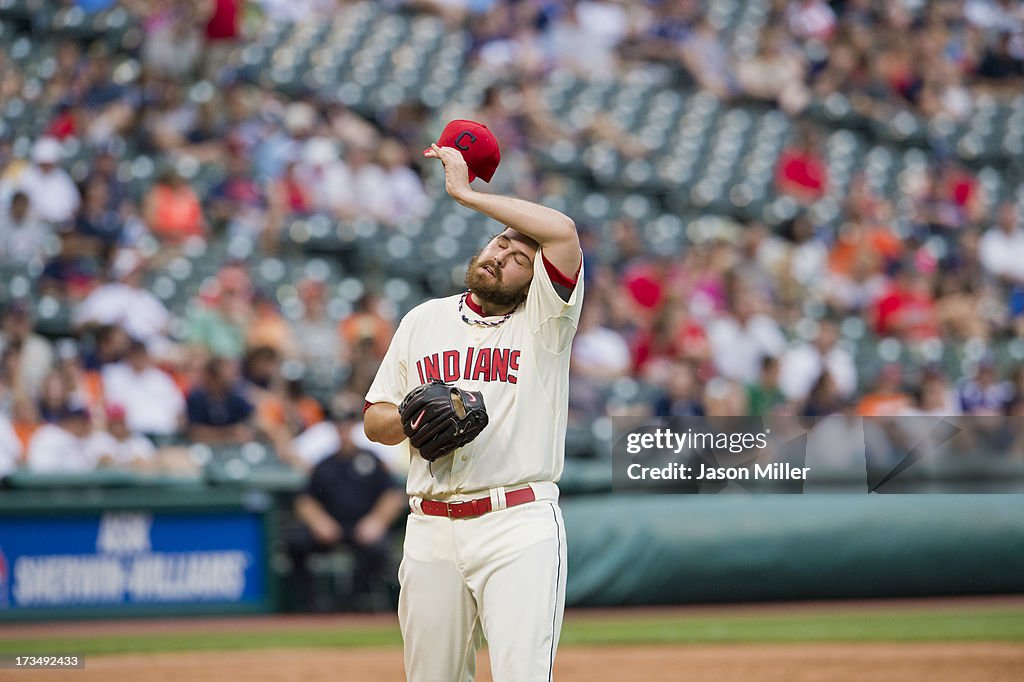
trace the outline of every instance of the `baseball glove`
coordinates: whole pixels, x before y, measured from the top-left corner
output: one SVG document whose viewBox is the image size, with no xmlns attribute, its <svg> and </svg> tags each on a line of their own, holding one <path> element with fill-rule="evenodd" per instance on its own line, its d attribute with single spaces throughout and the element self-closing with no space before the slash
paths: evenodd
<svg viewBox="0 0 1024 682">
<path fill-rule="evenodd" d="M 474 440 L 488 424 L 488 417 L 481 393 L 462 390 L 451 384 L 436 379 L 412 390 L 402 401 L 399 410 L 405 434 L 423 458 L 431 462 Z"/>
</svg>

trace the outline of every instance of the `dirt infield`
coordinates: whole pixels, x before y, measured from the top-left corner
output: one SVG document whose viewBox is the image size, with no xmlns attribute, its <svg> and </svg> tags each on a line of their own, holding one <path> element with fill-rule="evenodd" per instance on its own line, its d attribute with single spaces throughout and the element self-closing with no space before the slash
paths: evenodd
<svg viewBox="0 0 1024 682">
<path fill-rule="evenodd" d="M 67 680 L 75 682 L 179 682 L 233 681 L 383 682 L 404 680 L 401 646 L 334 646 L 312 646 L 314 634 L 377 631 L 397 637 L 396 614 L 377 615 L 275 615 L 227 618 L 189 618 L 7 624 L 0 626 L 0 641 L 10 642 L 82 637 L 104 637 L 116 641 L 135 636 L 150 637 L 156 642 L 185 633 L 215 640 L 220 633 L 260 636 L 277 633 L 298 633 L 290 642 L 305 648 L 288 648 L 273 636 L 268 647 L 212 651 L 191 650 L 178 652 L 85 655 L 85 670 L 16 672 L 0 670 L 0 680 Z M 1019 641 L 974 641 L 969 629 L 964 641 L 923 642 L 722 643 L 588 645 L 569 641 L 559 649 L 555 677 L 561 682 L 641 681 L 650 682 L 702 681 L 715 682 L 807 682 L 823 680 L 960 682 L 1018 680 L 1024 667 L 1024 645 Z M 760 618 L 788 614 L 796 616 L 843 613 L 888 614 L 924 613 L 969 620 L 972 610 L 980 608 L 993 612 L 1024 613 L 1024 597 L 1018 596 L 818 603 L 571 610 L 566 613 L 566 624 L 586 625 L 612 621 L 671 623 L 674 616 L 712 623 L 717 616 Z M 480 653 L 478 681 L 491 680 L 486 650 Z"/>
<path fill-rule="evenodd" d="M 705 681 L 712 682 L 808 682 L 822 680 L 857 680 L 863 682 L 926 680 L 933 682 L 993 682 L 1017 680 L 1024 665 L 1024 647 L 1011 643 L 927 644 L 829 644 L 685 646 L 567 647 L 559 652 L 555 677 L 561 682 L 620 682 L 624 680 L 643 680 L 647 682 Z M 382 682 L 404 680 L 400 648 L 374 649 L 312 649 L 90 656 L 84 670 L 23 673 L 0 672 L 0 680 L 29 678 L 34 681 L 67 680 L 77 682 L 220 682 L 224 680 L 307 682 L 367 681 Z M 485 652 L 481 652 L 478 680 L 490 680 Z"/>
</svg>

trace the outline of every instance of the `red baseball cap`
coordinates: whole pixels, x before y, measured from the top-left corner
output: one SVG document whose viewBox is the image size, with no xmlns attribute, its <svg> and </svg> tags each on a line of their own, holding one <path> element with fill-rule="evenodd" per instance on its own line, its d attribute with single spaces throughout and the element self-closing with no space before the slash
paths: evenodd
<svg viewBox="0 0 1024 682">
<path fill-rule="evenodd" d="M 471 183 L 477 176 L 489 183 L 500 162 L 500 150 L 496 139 L 493 134 L 485 125 L 470 120 L 453 120 L 446 125 L 437 141 L 439 147 L 453 147 L 460 150 L 469 168 L 469 179 Z"/>
</svg>

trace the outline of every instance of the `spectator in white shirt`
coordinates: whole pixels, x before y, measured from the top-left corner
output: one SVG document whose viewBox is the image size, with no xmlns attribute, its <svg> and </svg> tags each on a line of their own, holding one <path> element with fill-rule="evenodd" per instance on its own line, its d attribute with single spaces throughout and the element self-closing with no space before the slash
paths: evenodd
<svg viewBox="0 0 1024 682">
<path fill-rule="evenodd" d="M 614 72 L 616 68 L 616 45 L 622 38 L 627 23 L 613 21 L 607 22 L 597 14 L 602 11 L 599 3 L 578 3 L 560 14 L 548 31 L 544 43 L 547 55 L 551 60 L 581 74 L 589 72 L 604 73 Z"/>
<path fill-rule="evenodd" d="M 815 226 L 807 213 L 802 213 L 781 227 L 780 237 L 766 236 L 758 246 L 757 259 L 762 268 L 772 273 L 783 271 L 800 287 L 807 288 L 819 286 L 827 275 L 829 252 L 824 240 L 816 235 Z"/>
<path fill-rule="evenodd" d="M 33 320 L 26 303 L 19 301 L 9 303 L 0 322 L 0 355 L 9 347 L 15 346 L 19 355 L 19 377 L 22 388 L 26 394 L 33 397 L 37 396 L 45 378 L 53 366 L 54 354 L 50 343 L 43 337 L 33 331 Z"/>
<path fill-rule="evenodd" d="M 0 479 L 17 470 L 22 454 L 22 446 L 7 415 L 0 411 Z"/>
<path fill-rule="evenodd" d="M 297 23 L 321 17 L 330 17 L 336 9 L 336 3 L 332 0 L 257 0 L 265 16 L 274 26 L 289 23 Z"/>
<path fill-rule="evenodd" d="M 52 224 L 58 224 L 69 220 L 75 215 L 80 203 L 79 191 L 70 175 L 62 168 L 58 166 L 62 156 L 62 147 L 56 139 L 49 137 L 42 137 L 35 144 L 32 151 L 32 164 L 23 171 L 15 180 L 13 189 L 22 191 L 28 195 L 33 215 Z"/>
<path fill-rule="evenodd" d="M 629 347 L 621 335 L 603 325 L 602 309 L 597 306 L 585 306 L 582 312 L 578 332 L 573 345 L 572 370 L 574 374 L 603 383 L 625 376 L 631 369 L 632 359 Z"/>
<path fill-rule="evenodd" d="M 152 442 L 145 436 L 132 432 L 126 424 L 126 411 L 121 405 L 109 404 L 106 411 L 107 431 L 94 434 L 92 446 L 98 457 L 98 463 L 103 466 L 127 469 L 140 473 L 144 473 L 194 477 L 198 474 L 198 470 L 190 455 L 187 447 L 175 446 L 156 448 Z"/>
<path fill-rule="evenodd" d="M 989 229 L 982 237 L 979 244 L 979 257 L 983 267 L 990 275 L 1016 283 L 1024 282 L 1024 230 L 1018 225 L 1015 205 L 1008 202 L 999 207 L 996 227 Z"/>
<path fill-rule="evenodd" d="M 357 145 L 351 145 L 346 149 L 345 160 L 351 174 L 353 195 L 358 198 L 360 214 L 368 216 L 382 222 L 393 222 L 397 217 L 392 203 L 393 193 L 388 184 L 388 177 L 384 170 L 374 161 L 373 148 L 368 144 L 364 143 Z"/>
<path fill-rule="evenodd" d="M 996 32 L 1003 31 L 1016 34 L 1020 32 L 1024 21 L 1024 10 L 1022 10 L 1019 2 L 1015 2 L 1003 0 L 967 0 L 963 5 L 963 15 L 971 25 L 980 28 L 987 32 Z"/>
<path fill-rule="evenodd" d="M 340 159 L 337 148 L 333 140 L 321 136 L 306 141 L 303 147 L 300 161 L 296 168 L 296 175 L 307 189 L 315 212 L 331 214 L 341 218 L 351 218 L 359 214 L 359 207 L 353 181 L 353 176 L 347 165 Z"/>
<path fill-rule="evenodd" d="M 12 195 L 9 206 L 0 216 L 0 259 L 24 263 L 43 260 L 46 255 L 49 244 L 54 238 L 52 228 L 31 213 L 30 199 L 26 192 L 18 190 Z"/>
<path fill-rule="evenodd" d="M 45 424 L 36 431 L 29 442 L 27 463 L 30 471 L 38 473 L 85 473 L 95 469 L 101 456 L 93 435 L 89 412 L 84 406 L 68 404 L 55 423 Z"/>
<path fill-rule="evenodd" d="M 632 368 L 633 360 L 629 346 L 618 332 L 604 326 L 603 308 L 599 305 L 590 305 L 583 308 L 579 324 L 579 330 L 574 341 L 570 373 L 570 409 L 573 420 L 584 414 L 591 414 L 602 411 L 608 387 L 617 379 L 626 376 Z"/>
<path fill-rule="evenodd" d="M 932 369 L 924 372 L 915 395 L 915 405 L 906 407 L 901 416 L 916 416 L 939 417 L 959 416 L 961 414 L 960 403 L 957 394 L 950 386 L 944 375 L 939 371 Z M 924 428 L 926 433 L 934 425 L 926 421 L 919 424 L 927 424 Z"/>
<path fill-rule="evenodd" d="M 836 25 L 836 16 L 830 5 L 822 0 L 793 0 L 786 9 L 786 17 L 790 32 L 800 40 L 812 40 L 827 41 L 835 31 Z"/>
<path fill-rule="evenodd" d="M 853 358 L 848 351 L 838 345 L 840 334 L 835 322 L 825 320 L 819 323 L 818 333 L 813 343 L 798 343 L 786 350 L 781 359 L 779 380 L 780 388 L 788 400 L 799 402 L 804 400 L 818 379 L 825 370 L 829 373 L 839 394 L 844 397 L 850 397 L 857 388 L 857 372 Z"/>
<path fill-rule="evenodd" d="M 183 395 L 169 374 L 154 365 L 145 344 L 134 340 L 130 345 L 124 361 L 106 366 L 102 375 L 105 396 L 108 403 L 124 406 L 127 426 L 132 432 L 156 435 L 173 435 L 183 428 L 185 403 Z"/>
<path fill-rule="evenodd" d="M 708 326 L 707 332 L 716 369 L 722 376 L 746 384 L 752 384 L 758 380 L 763 356 L 777 357 L 785 350 L 786 340 L 777 322 L 768 315 L 757 311 L 757 292 L 741 285 L 732 295 L 733 303 L 731 307 L 735 314 L 726 314 L 712 321 Z"/>
<path fill-rule="evenodd" d="M 143 288 L 145 272 L 145 262 L 136 252 L 126 250 L 118 253 L 111 267 L 111 273 L 114 280 L 102 285 L 89 294 L 75 309 L 75 326 L 108 325 L 118 325 L 131 337 L 142 341 L 151 346 L 161 346 L 167 343 L 165 336 L 170 322 L 170 314 L 163 302 L 149 291 Z"/>
<path fill-rule="evenodd" d="M 389 138 L 380 143 L 379 158 L 385 177 L 384 181 L 388 194 L 387 220 L 394 222 L 409 218 L 423 218 L 430 209 L 430 199 L 425 191 L 421 177 L 410 167 L 407 150 L 398 141 Z"/>
<path fill-rule="evenodd" d="M 121 405 L 109 404 L 106 411 L 107 431 L 94 434 L 94 445 L 100 457 L 100 464 L 114 467 L 138 469 L 145 469 L 150 467 L 156 456 L 156 448 L 146 437 L 132 433 L 126 425 L 126 410 Z"/>
</svg>

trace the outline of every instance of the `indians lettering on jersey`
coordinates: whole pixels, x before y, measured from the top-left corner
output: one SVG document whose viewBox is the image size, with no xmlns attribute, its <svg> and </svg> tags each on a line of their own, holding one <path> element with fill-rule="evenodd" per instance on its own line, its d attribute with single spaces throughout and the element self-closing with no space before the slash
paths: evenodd
<svg viewBox="0 0 1024 682">
<path fill-rule="evenodd" d="M 521 352 L 517 349 L 505 348 L 476 348 L 471 346 L 463 350 L 447 350 L 426 356 L 416 362 L 416 367 L 421 384 L 427 383 L 433 379 L 440 379 L 449 383 L 461 380 L 471 381 L 500 382 L 516 384 Z"/>
</svg>

